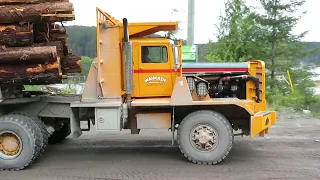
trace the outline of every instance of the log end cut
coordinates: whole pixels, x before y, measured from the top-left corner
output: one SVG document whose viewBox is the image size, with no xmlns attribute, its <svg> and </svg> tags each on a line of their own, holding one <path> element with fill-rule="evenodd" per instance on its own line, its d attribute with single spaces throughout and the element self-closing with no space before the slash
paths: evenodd
<svg viewBox="0 0 320 180">
<path fill-rule="evenodd" d="M 82 65 L 81 56 L 75 55 L 70 55 L 66 56 L 66 57 L 64 61 L 65 62 L 62 67 L 62 70 L 63 74 L 72 73 L 81 73 L 82 71 Z"/>
<path fill-rule="evenodd" d="M 42 85 L 47 84 L 58 83 L 62 82 L 61 70 L 60 67 L 59 62 L 52 62 L 54 63 L 42 64 L 34 65 L 18 66 L 8 65 L 4 65 L 0 67 L 0 84 L 5 85 L 5 84 L 16 85 Z"/>
</svg>

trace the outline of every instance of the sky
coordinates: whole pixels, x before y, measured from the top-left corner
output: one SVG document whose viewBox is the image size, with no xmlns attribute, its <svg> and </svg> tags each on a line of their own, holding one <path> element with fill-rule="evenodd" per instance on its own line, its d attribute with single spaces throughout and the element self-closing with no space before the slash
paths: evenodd
<svg viewBox="0 0 320 180">
<path fill-rule="evenodd" d="M 188 0 L 110 0 L 69 0 L 74 6 L 76 19 L 74 21 L 66 23 L 66 25 L 74 25 L 95 26 L 96 22 L 96 7 L 98 7 L 112 16 L 121 21 L 125 16 L 129 22 L 152 22 L 175 21 L 179 21 L 180 32 L 177 37 L 187 38 L 187 20 Z M 206 43 L 210 40 L 215 41 L 215 29 L 214 25 L 218 23 L 220 12 L 224 10 L 224 0 L 195 0 L 195 18 L 194 41 L 197 44 Z M 306 41 L 320 41 L 320 25 L 319 23 L 320 13 L 319 9 L 320 5 L 320 0 L 306 0 L 306 4 L 300 9 L 307 12 L 296 27 L 293 33 L 300 33 L 308 30 L 309 32 L 303 40 Z M 172 9 L 177 9 L 179 13 L 172 14 Z M 249 4 L 254 5 L 254 0 L 247 0 Z"/>
</svg>

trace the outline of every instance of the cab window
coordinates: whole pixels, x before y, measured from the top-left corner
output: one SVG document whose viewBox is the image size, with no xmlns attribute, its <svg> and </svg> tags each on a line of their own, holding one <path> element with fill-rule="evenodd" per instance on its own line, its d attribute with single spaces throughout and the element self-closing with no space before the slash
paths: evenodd
<svg viewBox="0 0 320 180">
<path fill-rule="evenodd" d="M 166 63 L 168 62 L 168 58 L 167 47 L 165 46 L 142 46 L 141 49 L 141 53 L 142 63 Z"/>
</svg>

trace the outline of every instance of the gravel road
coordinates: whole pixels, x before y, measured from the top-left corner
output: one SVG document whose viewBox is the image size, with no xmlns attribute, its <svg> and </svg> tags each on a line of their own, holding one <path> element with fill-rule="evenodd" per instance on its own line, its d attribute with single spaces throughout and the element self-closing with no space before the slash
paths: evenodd
<svg viewBox="0 0 320 180">
<path fill-rule="evenodd" d="M 141 135 L 130 135 L 130 131 L 124 131 L 117 133 L 106 133 L 88 132 L 76 140 L 67 139 L 61 144 L 49 146 L 45 154 L 35 163 L 27 169 L 19 172 L 1 172 L 0 180 L 83 180 L 160 180 L 164 179 L 185 180 L 190 179 L 194 180 L 203 179 L 218 180 L 235 179 L 240 180 L 257 179 L 294 179 L 299 180 L 304 178 L 310 180 L 320 179 L 320 121 L 306 116 L 296 115 L 291 112 L 283 112 L 278 114 L 278 120 L 277 125 L 273 126 L 270 131 L 268 136 L 263 138 L 259 137 L 252 138 L 244 137 L 236 137 L 234 146 L 231 152 L 225 161 L 218 165 L 212 166 L 199 165 L 193 164 L 186 160 L 180 152 L 177 145 L 171 146 L 170 136 L 170 132 L 161 130 L 153 131 L 141 131 Z"/>
</svg>

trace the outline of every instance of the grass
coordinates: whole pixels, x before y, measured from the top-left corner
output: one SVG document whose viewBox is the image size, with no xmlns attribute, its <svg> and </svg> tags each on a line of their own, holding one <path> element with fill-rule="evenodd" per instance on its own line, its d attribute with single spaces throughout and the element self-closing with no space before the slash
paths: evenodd
<svg viewBox="0 0 320 180">
<path fill-rule="evenodd" d="M 26 91 L 42 91 L 44 86 L 42 85 L 25 85 L 24 87 Z"/>
</svg>

